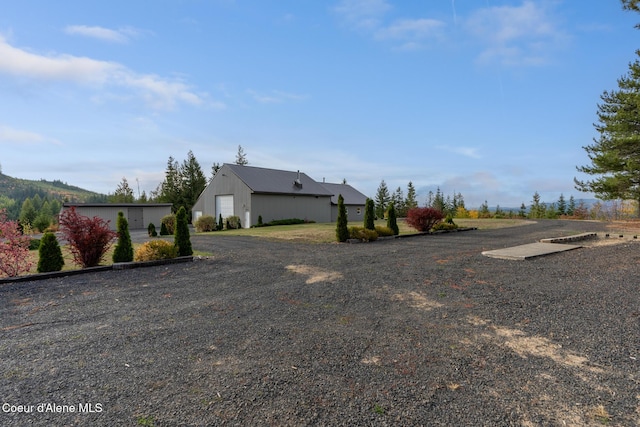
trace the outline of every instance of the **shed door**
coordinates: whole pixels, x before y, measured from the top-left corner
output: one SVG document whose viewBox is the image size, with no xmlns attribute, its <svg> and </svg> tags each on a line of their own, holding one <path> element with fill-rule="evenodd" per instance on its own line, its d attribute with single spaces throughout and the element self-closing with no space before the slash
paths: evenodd
<svg viewBox="0 0 640 427">
<path fill-rule="evenodd" d="M 223 218 L 227 218 L 234 215 L 233 200 L 233 195 L 223 195 L 215 197 L 215 201 L 216 217 L 220 216 L 221 214 Z"/>
<path fill-rule="evenodd" d="M 143 222 L 143 207 L 129 207 L 128 210 L 128 225 L 129 229 L 141 229 L 145 228 Z"/>
</svg>

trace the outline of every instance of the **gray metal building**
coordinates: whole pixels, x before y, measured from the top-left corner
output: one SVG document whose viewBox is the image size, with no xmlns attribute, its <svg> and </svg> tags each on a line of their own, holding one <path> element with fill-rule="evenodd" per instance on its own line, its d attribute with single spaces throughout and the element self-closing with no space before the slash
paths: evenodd
<svg viewBox="0 0 640 427">
<path fill-rule="evenodd" d="M 171 214 L 172 203 L 152 203 L 146 204 L 124 203 L 105 204 L 101 203 L 64 203 L 61 211 L 63 211 L 75 205 L 78 214 L 89 218 L 96 216 L 110 222 L 109 225 L 112 230 L 116 230 L 117 224 L 116 224 L 118 212 L 122 211 L 128 222 L 129 230 L 146 229 L 151 222 L 160 230 L 161 220 L 164 216 Z"/>
<path fill-rule="evenodd" d="M 221 215 L 225 218 L 232 216 L 239 216 L 243 227 L 247 228 L 258 223 L 258 217 L 261 216 L 264 223 L 275 220 L 297 218 L 321 223 L 332 222 L 332 204 L 333 190 L 326 185 L 315 181 L 304 173 L 230 164 L 224 164 L 199 197 L 192 209 L 193 221 L 202 215 L 211 215 L 217 218 Z"/>
</svg>

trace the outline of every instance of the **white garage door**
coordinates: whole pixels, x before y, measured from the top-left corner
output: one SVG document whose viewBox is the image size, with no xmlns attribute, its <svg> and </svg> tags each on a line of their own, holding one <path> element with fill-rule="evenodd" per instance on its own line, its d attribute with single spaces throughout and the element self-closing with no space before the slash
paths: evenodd
<svg viewBox="0 0 640 427">
<path fill-rule="evenodd" d="M 233 200 L 233 195 L 223 195 L 215 197 L 215 201 L 216 217 L 220 215 L 224 218 L 234 215 Z"/>
</svg>

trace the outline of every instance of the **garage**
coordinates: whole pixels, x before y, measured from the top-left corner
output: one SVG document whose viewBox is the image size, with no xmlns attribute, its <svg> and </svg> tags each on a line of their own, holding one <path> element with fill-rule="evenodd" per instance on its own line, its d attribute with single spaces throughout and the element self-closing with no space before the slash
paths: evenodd
<svg viewBox="0 0 640 427">
<path fill-rule="evenodd" d="M 222 215 L 222 218 L 227 218 L 234 215 L 234 195 L 216 195 L 215 198 L 215 208 L 216 216 Z"/>
</svg>

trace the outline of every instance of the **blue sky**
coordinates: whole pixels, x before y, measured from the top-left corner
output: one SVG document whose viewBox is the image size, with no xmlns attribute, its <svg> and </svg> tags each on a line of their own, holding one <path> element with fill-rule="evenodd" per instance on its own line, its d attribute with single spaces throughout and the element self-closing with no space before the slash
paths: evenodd
<svg viewBox="0 0 640 427">
<path fill-rule="evenodd" d="M 0 14 L 0 162 L 4 174 L 26 179 L 58 179 L 101 193 L 113 192 L 124 176 L 136 190 L 152 191 L 162 180 L 169 155 L 182 162 L 191 149 L 208 176 L 213 163 L 234 162 L 239 144 L 243 147 L 251 166 L 303 171 L 318 181 L 340 182 L 344 179 L 372 198 L 383 178 L 391 191 L 412 181 L 423 204 L 428 191 L 440 187 L 445 194 L 462 193 L 468 206 L 529 204 L 536 190 L 547 203 L 564 196 L 591 197 L 573 189 L 576 166 L 589 163 L 583 146 L 592 143 L 597 106 L 602 91 L 616 89 L 616 79 L 625 74 L 638 46 L 640 15 L 622 11 L 619 1 L 578 2 L 573 0 L 432 0 L 425 2 L 390 0 L 249 0 L 75 1 L 26 0 L 5 3 Z"/>
</svg>

